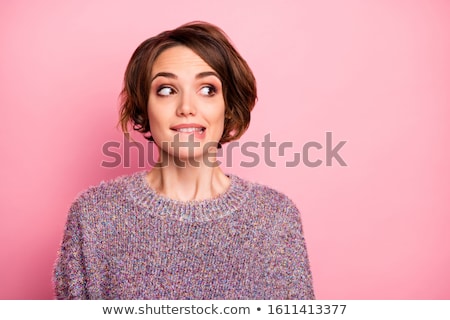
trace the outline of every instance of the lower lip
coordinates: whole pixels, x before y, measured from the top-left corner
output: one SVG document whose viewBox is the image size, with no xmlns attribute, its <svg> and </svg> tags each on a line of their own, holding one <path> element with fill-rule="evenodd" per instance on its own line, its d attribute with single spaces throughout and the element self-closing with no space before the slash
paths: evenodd
<svg viewBox="0 0 450 320">
<path fill-rule="evenodd" d="M 206 129 L 205 129 L 201 131 L 185 132 L 181 132 L 176 130 L 172 130 L 181 135 L 195 135 L 193 136 L 197 139 L 204 139 L 205 137 L 205 135 Z"/>
</svg>

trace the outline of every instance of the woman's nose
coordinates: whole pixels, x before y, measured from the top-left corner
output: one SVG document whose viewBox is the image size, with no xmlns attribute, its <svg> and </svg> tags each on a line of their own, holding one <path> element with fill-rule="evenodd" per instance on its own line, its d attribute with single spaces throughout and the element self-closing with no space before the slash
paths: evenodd
<svg viewBox="0 0 450 320">
<path fill-rule="evenodd" d="M 182 116 L 184 116 L 195 115 L 196 111 L 194 103 L 194 100 L 189 93 L 184 93 L 180 95 L 180 99 L 179 104 L 177 110 L 177 115 Z"/>
</svg>

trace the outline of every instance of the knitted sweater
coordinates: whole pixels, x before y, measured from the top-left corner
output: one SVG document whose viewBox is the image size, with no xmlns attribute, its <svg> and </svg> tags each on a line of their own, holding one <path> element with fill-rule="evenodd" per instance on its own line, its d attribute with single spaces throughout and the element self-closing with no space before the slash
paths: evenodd
<svg viewBox="0 0 450 320">
<path fill-rule="evenodd" d="M 55 292 L 58 299 L 140 299 L 155 300 L 194 299 L 198 300 L 211 299 L 314 299 L 312 280 L 299 212 L 291 200 L 286 196 L 268 187 L 244 180 L 234 175 L 228 175 L 232 182 L 226 192 L 213 199 L 186 202 L 170 199 L 152 191 L 145 178 L 146 172 L 142 171 L 102 183 L 83 192 L 71 206 L 61 247 L 54 271 Z"/>
</svg>

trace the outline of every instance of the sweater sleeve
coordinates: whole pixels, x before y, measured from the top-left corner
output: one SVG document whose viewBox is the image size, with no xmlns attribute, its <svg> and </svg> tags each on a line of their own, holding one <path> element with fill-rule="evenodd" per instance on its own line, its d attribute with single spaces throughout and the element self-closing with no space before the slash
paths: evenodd
<svg viewBox="0 0 450 320">
<path fill-rule="evenodd" d="M 87 299 L 86 280 L 86 272 L 82 248 L 82 230 L 80 218 L 81 212 L 79 201 L 76 201 L 70 209 L 62 242 L 54 270 L 54 279 L 55 295 L 57 299 Z"/>
<path fill-rule="evenodd" d="M 279 261 L 280 265 L 286 266 L 289 273 L 286 278 L 286 284 L 287 291 L 284 299 L 305 300 L 311 300 L 315 299 L 312 277 L 306 243 L 300 213 L 298 209 L 290 199 L 286 199 L 286 205 L 284 208 L 284 219 L 286 223 L 284 226 L 284 231 L 281 232 L 281 239 L 284 244 L 283 254 L 278 256 L 283 258 Z"/>
<path fill-rule="evenodd" d="M 306 243 L 303 231 L 303 227 L 299 211 L 293 202 L 286 197 L 284 202 L 279 208 L 278 218 L 274 226 L 277 234 L 277 244 L 272 266 L 277 280 L 279 299 L 288 300 L 311 300 L 315 299 L 313 284 Z"/>
</svg>

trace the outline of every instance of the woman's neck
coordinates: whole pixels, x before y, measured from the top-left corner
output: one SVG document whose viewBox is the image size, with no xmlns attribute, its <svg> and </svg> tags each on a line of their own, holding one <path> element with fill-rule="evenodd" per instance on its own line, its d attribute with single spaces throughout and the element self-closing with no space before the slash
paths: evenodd
<svg viewBox="0 0 450 320">
<path fill-rule="evenodd" d="M 169 198 L 182 201 L 200 200 L 211 199 L 216 197 L 225 192 L 230 187 L 230 180 L 222 171 L 218 166 L 189 166 L 183 167 L 171 164 L 164 166 L 155 166 L 147 175 L 147 181 L 150 187 L 160 194 Z"/>
</svg>

